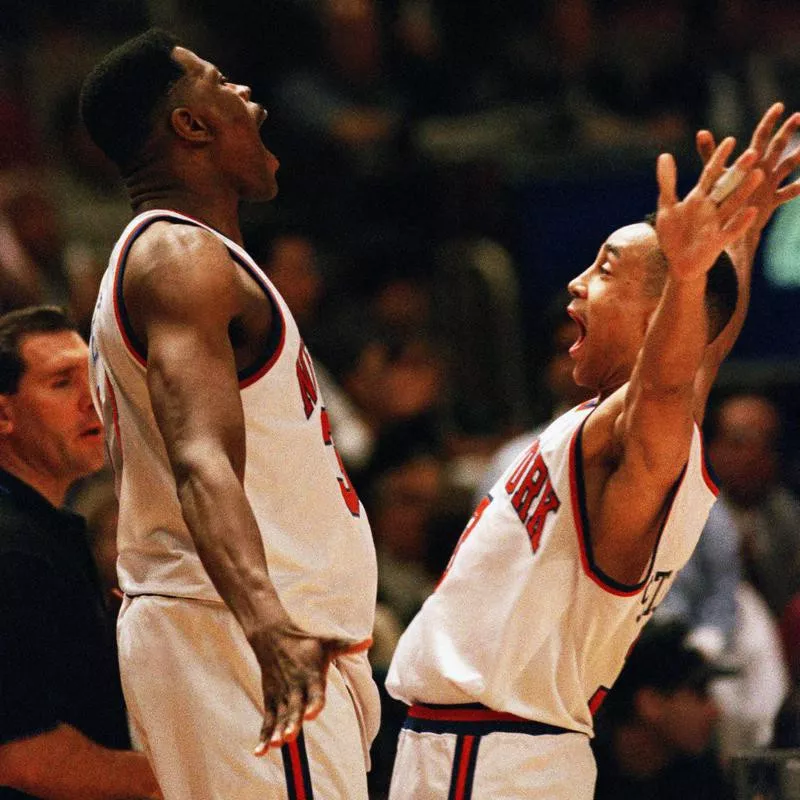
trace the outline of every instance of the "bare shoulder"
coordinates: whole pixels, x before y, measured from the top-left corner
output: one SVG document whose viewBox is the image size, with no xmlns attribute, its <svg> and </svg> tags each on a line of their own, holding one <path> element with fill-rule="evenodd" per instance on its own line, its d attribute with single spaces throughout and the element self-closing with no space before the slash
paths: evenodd
<svg viewBox="0 0 800 800">
<path fill-rule="evenodd" d="M 154 319 L 170 318 L 174 321 L 200 319 L 210 322 L 219 317 L 231 319 L 238 311 L 237 273 L 226 247 L 215 235 L 205 229 L 190 225 L 180 225 L 156 221 L 134 243 L 128 256 L 123 288 L 126 307 L 135 330 L 145 341 L 147 329 Z"/>
<path fill-rule="evenodd" d="M 629 385 L 627 382 L 607 398 L 602 401 L 586 420 L 582 435 L 582 451 L 585 460 L 606 460 L 613 462 L 621 457 L 624 444 L 621 434 L 620 424 L 625 408 L 625 404 Z"/>
</svg>

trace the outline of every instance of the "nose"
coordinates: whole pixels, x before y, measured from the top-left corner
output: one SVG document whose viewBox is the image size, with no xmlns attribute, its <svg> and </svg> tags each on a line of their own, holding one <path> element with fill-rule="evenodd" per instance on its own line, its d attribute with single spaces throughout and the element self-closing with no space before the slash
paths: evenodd
<svg viewBox="0 0 800 800">
<path fill-rule="evenodd" d="M 568 290 L 571 296 L 575 298 L 584 298 L 586 295 L 586 286 L 585 277 L 586 273 L 584 272 L 572 279 L 568 284 Z"/>
<path fill-rule="evenodd" d="M 237 85 L 237 92 L 245 101 L 249 101 L 251 96 L 251 88 L 246 85 Z"/>
<path fill-rule="evenodd" d="M 81 382 L 80 386 L 79 405 L 81 412 L 86 412 L 94 409 L 88 378 L 88 375 L 86 380 Z"/>
</svg>

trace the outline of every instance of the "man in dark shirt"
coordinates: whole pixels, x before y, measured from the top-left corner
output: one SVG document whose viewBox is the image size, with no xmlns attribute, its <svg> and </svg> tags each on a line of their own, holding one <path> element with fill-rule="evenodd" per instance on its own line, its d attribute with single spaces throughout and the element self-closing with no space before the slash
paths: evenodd
<svg viewBox="0 0 800 800">
<path fill-rule="evenodd" d="M 731 800 L 733 795 L 711 745 L 718 714 L 708 690 L 710 678 L 725 671 L 705 660 L 701 653 L 686 644 L 687 629 L 680 623 L 650 623 L 629 655 L 620 677 L 608 695 L 596 719 L 596 738 L 591 742 L 599 769 L 594 800 Z"/>
<path fill-rule="evenodd" d="M 104 461 L 102 429 L 93 408 L 88 384 L 87 347 L 63 312 L 53 307 L 34 307 L 0 316 L 0 788 L 0 798 L 54 797 L 79 800 L 161 799 L 160 791 L 143 754 L 131 751 L 112 638 L 82 518 L 60 508 L 71 483 L 98 470 Z"/>
</svg>

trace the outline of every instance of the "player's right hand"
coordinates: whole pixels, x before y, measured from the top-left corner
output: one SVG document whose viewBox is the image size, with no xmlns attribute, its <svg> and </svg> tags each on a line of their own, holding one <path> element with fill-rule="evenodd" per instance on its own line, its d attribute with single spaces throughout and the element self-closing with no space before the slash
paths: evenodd
<svg viewBox="0 0 800 800">
<path fill-rule="evenodd" d="M 254 754 L 261 757 L 272 747 L 278 747 L 295 739 L 299 734 L 303 721 L 315 718 L 324 708 L 326 672 L 331 661 L 337 654 L 347 650 L 347 643 L 338 640 L 320 639 L 310 636 L 289 624 L 265 630 L 261 635 L 251 638 L 250 642 L 261 668 L 264 703 L 264 721 Z"/>
</svg>

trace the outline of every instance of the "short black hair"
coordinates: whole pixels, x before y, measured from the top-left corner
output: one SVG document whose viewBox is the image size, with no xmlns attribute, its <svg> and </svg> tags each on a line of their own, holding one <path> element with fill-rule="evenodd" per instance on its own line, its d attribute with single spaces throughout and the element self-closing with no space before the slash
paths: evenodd
<svg viewBox="0 0 800 800">
<path fill-rule="evenodd" d="M 81 90 L 79 104 L 81 118 L 92 140 L 117 166 L 123 173 L 134 166 L 152 132 L 155 111 L 174 85 L 184 74 L 182 67 L 171 55 L 179 42 L 175 36 L 158 28 L 151 29 L 127 41 L 106 55 L 85 78 Z"/>
<path fill-rule="evenodd" d="M 15 310 L 0 316 L 0 394 L 6 395 L 15 394 L 25 370 L 25 364 L 21 354 L 21 344 L 25 336 L 42 333 L 57 333 L 63 331 L 77 331 L 77 328 L 65 309 L 57 306 L 39 305 Z"/>
<path fill-rule="evenodd" d="M 707 278 L 705 294 L 705 302 L 709 324 L 708 342 L 714 341 L 725 328 L 732 317 L 737 305 L 739 288 L 736 270 L 727 252 L 722 251 L 707 274 Z M 663 286 L 663 281 L 666 275 L 667 263 L 659 249 L 661 257 L 658 261 L 654 283 L 658 284 L 660 290 Z M 644 218 L 645 222 L 655 229 L 656 213 L 650 213 Z"/>
<path fill-rule="evenodd" d="M 635 717 L 636 694 L 640 689 L 649 688 L 666 697 L 685 687 L 703 693 L 713 677 L 732 674 L 732 670 L 716 664 L 705 658 L 702 653 L 687 642 L 689 627 L 681 621 L 676 619 L 667 621 L 651 621 L 645 628 L 640 638 L 630 652 L 620 675 L 601 706 L 600 713 L 602 723 L 621 722 Z"/>
</svg>

